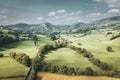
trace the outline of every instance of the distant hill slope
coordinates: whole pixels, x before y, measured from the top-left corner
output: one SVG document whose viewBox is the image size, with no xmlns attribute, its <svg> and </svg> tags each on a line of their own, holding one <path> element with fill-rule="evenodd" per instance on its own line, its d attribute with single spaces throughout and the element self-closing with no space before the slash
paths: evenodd
<svg viewBox="0 0 120 80">
<path fill-rule="evenodd" d="M 42 33 L 43 32 L 56 31 L 62 30 L 66 30 L 67 28 L 67 31 L 70 27 L 70 25 L 54 25 L 50 23 L 46 23 L 36 24 L 32 24 L 18 23 L 20 24 L 7 25 L 4 27 L 14 30 L 19 30 L 20 32 L 20 30 L 24 32 L 36 32 L 34 33 L 38 32 Z"/>
<path fill-rule="evenodd" d="M 94 24 L 104 23 L 111 22 L 119 22 L 120 20 L 120 16 L 114 16 L 112 17 L 111 17 L 99 20 L 91 22 L 89 23 Z"/>
<path fill-rule="evenodd" d="M 109 28 L 116 29 L 120 29 L 120 16 L 115 16 L 111 17 L 99 20 L 91 22 L 89 23 L 91 24 L 98 27 L 99 28 Z"/>
<path fill-rule="evenodd" d="M 1 25 L 0 28 L 0 34 L 3 34 L 1 33 L 6 34 L 12 32 L 13 32 L 13 30 L 5 28 L 5 27 Z"/>
<path fill-rule="evenodd" d="M 99 29 L 104 28 L 105 30 L 105 28 L 120 29 L 120 16 L 114 16 L 112 17 L 103 19 L 91 22 L 87 24 L 86 23 L 82 23 L 80 22 L 69 25 L 54 25 L 50 23 L 46 23 L 36 24 L 30 24 L 20 23 L 11 25 L 7 25 L 4 27 L 14 30 L 19 30 L 20 32 L 20 30 L 24 32 L 30 32 L 28 31 L 33 32 L 41 32 L 39 33 L 46 32 L 54 31 L 67 30 L 77 30 L 81 29 L 79 30 L 90 29 Z"/>
</svg>

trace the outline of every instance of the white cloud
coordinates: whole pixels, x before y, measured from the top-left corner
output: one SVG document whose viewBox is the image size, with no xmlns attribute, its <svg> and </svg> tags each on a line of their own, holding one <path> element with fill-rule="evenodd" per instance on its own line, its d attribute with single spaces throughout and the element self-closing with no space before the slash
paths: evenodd
<svg viewBox="0 0 120 80">
<path fill-rule="evenodd" d="M 0 14 L 6 14 L 8 11 L 6 9 L 2 9 L 0 12 Z"/>
<path fill-rule="evenodd" d="M 98 2 L 102 2 L 104 0 L 94 0 L 92 1 Z"/>
<path fill-rule="evenodd" d="M 1 15 L 0 13 L 0 18 L 2 19 L 6 19 L 8 17 L 5 15 Z"/>
<path fill-rule="evenodd" d="M 1 11 L 0 9 L 0 19 L 6 19 L 7 17 L 6 12 L 7 14 L 7 10 L 6 9 L 2 9 Z"/>
<path fill-rule="evenodd" d="M 95 17 L 100 17 L 101 15 L 101 13 L 97 12 L 95 13 L 91 13 L 85 16 L 88 17 L 92 17 L 90 18 Z"/>
<path fill-rule="evenodd" d="M 17 19 L 15 20 L 11 20 L 14 22 L 10 22 L 13 24 L 20 23 L 29 23 L 29 20 L 25 19 Z"/>
<path fill-rule="evenodd" d="M 48 16 L 55 16 L 56 14 L 56 12 L 52 11 L 53 12 L 49 12 Z"/>
<path fill-rule="evenodd" d="M 69 24 L 76 22 L 81 21 L 80 16 L 82 12 L 81 10 L 74 12 L 67 12 L 64 10 L 56 10 L 58 11 L 53 11 L 57 14 L 53 16 L 48 19 L 47 18 L 47 22 L 50 22 L 56 24 L 68 24 L 71 23 Z M 61 15 L 61 13 L 62 13 L 62 14 Z"/>
<path fill-rule="evenodd" d="M 119 16 L 120 14 L 120 9 L 111 9 L 106 12 L 104 13 L 94 12 L 96 13 L 90 13 L 86 15 L 83 19 L 84 21 L 88 22 L 98 20 L 109 17 L 115 16 Z"/>
<path fill-rule="evenodd" d="M 98 2 L 102 2 L 107 4 L 109 8 L 111 8 L 120 7 L 120 0 L 94 0 L 92 1 Z"/>
<path fill-rule="evenodd" d="M 53 11 L 48 13 L 48 16 L 52 17 L 53 16 L 61 14 L 66 12 L 66 10 L 62 9 L 63 10 L 59 10 Z"/>
<path fill-rule="evenodd" d="M 60 14 L 61 13 L 65 13 L 67 11 L 65 10 L 57 10 L 56 13 Z"/>
<path fill-rule="evenodd" d="M 120 13 L 120 9 L 111 9 L 107 12 L 111 14 L 112 13 Z"/>
<path fill-rule="evenodd" d="M 44 19 L 43 17 L 38 17 L 37 20 L 40 21 Z"/>
<path fill-rule="evenodd" d="M 120 9 L 111 9 L 107 11 L 104 15 L 106 17 L 116 16 L 120 15 Z"/>
</svg>

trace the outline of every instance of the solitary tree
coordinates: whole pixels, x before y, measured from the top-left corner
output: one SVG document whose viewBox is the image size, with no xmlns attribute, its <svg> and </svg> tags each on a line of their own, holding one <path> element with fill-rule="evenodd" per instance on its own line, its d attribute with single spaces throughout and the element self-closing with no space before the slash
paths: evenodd
<svg viewBox="0 0 120 80">
<path fill-rule="evenodd" d="M 3 57 L 4 56 L 3 53 L 0 53 L 0 57 Z"/>
<path fill-rule="evenodd" d="M 111 46 L 107 46 L 106 49 L 108 52 L 113 52 L 112 47 Z"/>
<path fill-rule="evenodd" d="M 93 68 L 87 67 L 85 71 L 85 75 L 95 75 L 95 72 L 91 69 Z"/>
<path fill-rule="evenodd" d="M 35 47 L 39 46 L 38 45 L 38 38 L 35 34 L 33 37 Z"/>
</svg>

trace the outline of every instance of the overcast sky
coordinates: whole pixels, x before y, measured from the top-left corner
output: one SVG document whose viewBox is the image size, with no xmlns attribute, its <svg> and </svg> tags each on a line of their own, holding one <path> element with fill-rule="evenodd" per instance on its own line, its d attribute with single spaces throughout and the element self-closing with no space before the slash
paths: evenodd
<svg viewBox="0 0 120 80">
<path fill-rule="evenodd" d="M 37 24 L 45 22 L 49 22 L 53 24 L 70 24 L 78 22 L 88 22 L 96 20 L 107 17 L 113 16 L 120 15 L 120 0 L 0 0 L 0 24 L 7 24 L 24 23 Z"/>
</svg>

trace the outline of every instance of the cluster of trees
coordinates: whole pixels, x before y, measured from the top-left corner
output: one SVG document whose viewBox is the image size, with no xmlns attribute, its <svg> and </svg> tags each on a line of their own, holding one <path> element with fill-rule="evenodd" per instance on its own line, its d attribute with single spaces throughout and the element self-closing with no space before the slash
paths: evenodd
<svg viewBox="0 0 120 80">
<path fill-rule="evenodd" d="M 35 47 L 39 46 L 38 45 L 38 39 L 37 35 L 33 35 L 33 39 Z"/>
<path fill-rule="evenodd" d="M 0 53 L 0 58 L 4 57 L 3 53 Z"/>
<path fill-rule="evenodd" d="M 51 45 L 45 45 L 41 47 L 40 46 L 38 53 L 41 54 L 46 54 L 47 51 L 54 50 L 59 48 L 66 47 L 68 43 L 67 40 L 64 39 L 62 40 L 55 41 L 55 43 Z"/>
<path fill-rule="evenodd" d="M 54 41 L 55 40 L 59 39 L 60 37 L 60 32 L 54 32 L 48 35 L 50 38 L 50 39 Z"/>
<path fill-rule="evenodd" d="M 10 43 L 18 41 L 18 39 L 12 37 L 7 35 L 0 35 L 0 44 L 3 44 Z"/>
<path fill-rule="evenodd" d="M 25 54 L 20 54 L 22 53 L 17 54 L 16 52 L 11 52 L 10 51 L 9 56 L 17 61 L 22 64 L 28 67 L 32 66 L 31 65 L 31 60 L 29 56 Z"/>
<path fill-rule="evenodd" d="M 78 43 L 79 46 L 81 46 L 81 43 Z"/>
<path fill-rule="evenodd" d="M 119 37 L 120 37 L 120 32 L 119 34 L 115 36 L 114 35 L 109 39 L 112 40 L 113 40 Z"/>
</svg>

